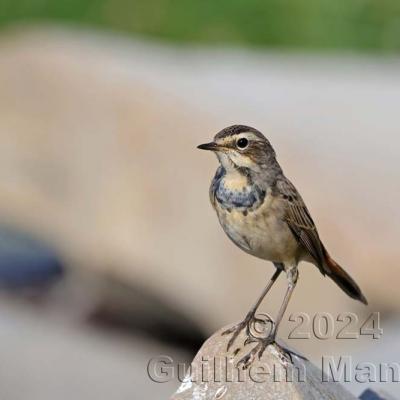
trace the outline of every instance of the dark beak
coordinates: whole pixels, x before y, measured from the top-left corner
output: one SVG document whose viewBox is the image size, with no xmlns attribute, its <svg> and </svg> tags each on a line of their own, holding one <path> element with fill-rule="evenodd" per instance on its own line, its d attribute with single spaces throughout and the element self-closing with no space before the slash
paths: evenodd
<svg viewBox="0 0 400 400">
<path fill-rule="evenodd" d="M 214 142 L 209 142 L 211 143 L 200 144 L 202 145 L 197 146 L 198 149 L 205 150 L 215 151 L 220 150 L 220 146 Z"/>
</svg>

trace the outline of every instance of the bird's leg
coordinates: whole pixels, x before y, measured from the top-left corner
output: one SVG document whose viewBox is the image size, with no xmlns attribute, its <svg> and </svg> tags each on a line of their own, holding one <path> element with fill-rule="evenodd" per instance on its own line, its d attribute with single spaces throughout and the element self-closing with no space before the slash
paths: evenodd
<svg viewBox="0 0 400 400">
<path fill-rule="evenodd" d="M 293 267 L 293 268 L 287 270 L 287 275 L 288 285 L 286 293 L 284 299 L 277 316 L 275 325 L 273 331 L 270 336 L 272 336 L 274 340 L 275 339 L 279 326 L 283 318 L 284 314 L 286 310 L 292 294 L 297 282 L 298 276 L 298 272 L 297 267 Z"/>
<path fill-rule="evenodd" d="M 258 339 L 258 343 L 247 355 L 240 359 L 237 365 L 238 367 L 241 366 L 245 369 L 251 364 L 257 354 L 259 360 L 268 345 L 275 343 L 276 334 L 285 312 L 297 282 L 298 274 L 297 266 L 287 270 L 288 287 L 282 304 L 277 315 L 276 322 L 273 327 L 271 334 L 267 337 Z"/>
<path fill-rule="evenodd" d="M 233 334 L 229 341 L 227 347 L 227 352 L 229 350 L 238 336 L 242 330 L 246 329 L 247 335 L 251 334 L 250 333 L 250 326 L 251 322 L 255 320 L 255 315 L 256 311 L 264 298 L 273 285 L 276 280 L 279 276 L 282 271 L 282 267 L 280 264 L 276 264 L 277 269 L 258 299 L 247 314 L 244 320 L 238 324 L 232 327 L 222 333 L 224 335 Z"/>
</svg>

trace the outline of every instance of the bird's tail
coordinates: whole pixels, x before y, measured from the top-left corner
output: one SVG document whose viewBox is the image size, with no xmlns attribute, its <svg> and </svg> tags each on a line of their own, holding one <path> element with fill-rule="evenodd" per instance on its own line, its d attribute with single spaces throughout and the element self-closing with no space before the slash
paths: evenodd
<svg viewBox="0 0 400 400">
<path fill-rule="evenodd" d="M 324 247 L 323 250 L 325 257 L 325 261 L 326 265 L 324 269 L 327 275 L 346 293 L 352 298 L 358 300 L 367 305 L 367 301 L 365 297 L 362 293 L 360 288 L 350 275 L 338 264 L 332 259 Z"/>
</svg>

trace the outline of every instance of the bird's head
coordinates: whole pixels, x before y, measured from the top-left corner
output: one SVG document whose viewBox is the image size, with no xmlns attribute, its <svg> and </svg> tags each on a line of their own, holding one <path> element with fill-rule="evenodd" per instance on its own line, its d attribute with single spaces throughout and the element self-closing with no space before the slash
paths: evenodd
<svg viewBox="0 0 400 400">
<path fill-rule="evenodd" d="M 213 151 L 217 156 L 222 166 L 227 170 L 232 169 L 245 168 L 253 171 L 258 172 L 269 167 L 272 163 L 276 163 L 275 152 L 271 145 L 262 133 L 252 127 L 241 125 L 233 125 L 222 130 L 215 135 L 213 142 L 203 144 L 198 146 L 199 149 Z"/>
</svg>

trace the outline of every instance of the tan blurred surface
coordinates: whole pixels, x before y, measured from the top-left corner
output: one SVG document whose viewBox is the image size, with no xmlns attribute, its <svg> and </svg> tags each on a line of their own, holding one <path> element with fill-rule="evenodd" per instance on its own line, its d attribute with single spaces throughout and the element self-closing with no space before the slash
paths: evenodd
<svg viewBox="0 0 400 400">
<path fill-rule="evenodd" d="M 398 267 L 399 170 L 398 105 L 400 101 L 400 71 L 398 60 L 347 59 L 270 55 L 170 48 L 100 36 L 48 29 L 41 31 L 10 32 L 0 41 L 0 172 L 0 213 L 2 220 L 38 234 L 53 244 L 75 267 L 99 269 L 126 282 L 138 283 L 156 292 L 198 321 L 210 331 L 241 317 L 258 294 L 272 271 L 272 266 L 248 256 L 232 245 L 223 233 L 208 202 L 208 186 L 216 167 L 216 159 L 195 150 L 196 145 L 210 139 L 215 132 L 231 123 L 245 123 L 256 126 L 269 137 L 287 174 L 298 187 L 309 207 L 330 253 L 356 278 L 370 302 L 370 310 L 399 312 Z M 308 265 L 302 265 L 300 280 L 288 312 L 355 311 L 365 316 L 369 311 L 345 296 L 334 284 Z M 272 312 L 280 304 L 284 286 L 282 281 L 264 308 Z M 313 341 L 290 343 L 304 351 L 312 351 Z"/>
</svg>

